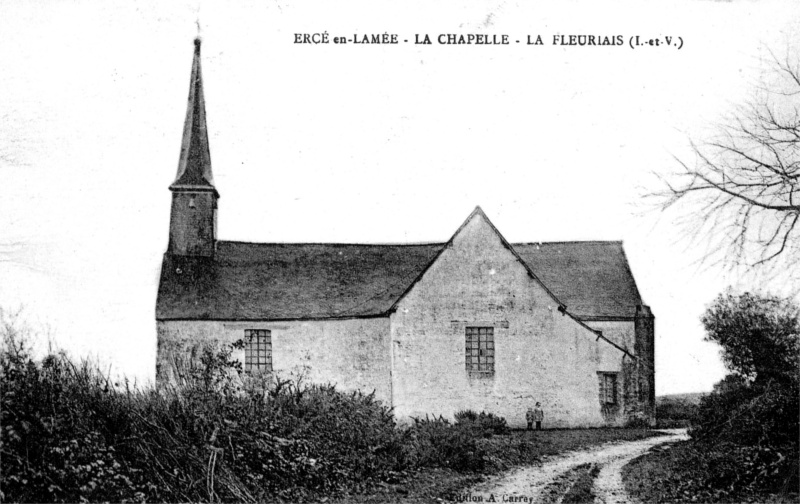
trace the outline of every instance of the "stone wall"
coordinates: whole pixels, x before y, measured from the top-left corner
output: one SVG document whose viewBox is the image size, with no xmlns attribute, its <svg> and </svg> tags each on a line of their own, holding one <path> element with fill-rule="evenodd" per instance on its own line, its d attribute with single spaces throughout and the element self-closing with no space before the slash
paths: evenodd
<svg viewBox="0 0 800 504">
<path fill-rule="evenodd" d="M 243 338 L 246 329 L 268 329 L 271 334 L 273 368 L 276 375 L 286 378 L 302 374 L 306 380 L 316 383 L 333 383 L 341 390 L 375 391 L 376 397 L 387 404 L 391 403 L 389 328 L 389 318 L 317 321 L 261 322 L 176 321 L 158 321 L 157 382 L 175 382 L 174 362 L 192 355 L 192 349 L 209 344 L 231 344 Z M 235 350 L 233 356 L 244 364 L 244 350 Z"/>
<path fill-rule="evenodd" d="M 630 420 L 639 419 L 651 424 L 655 421 L 654 342 L 654 318 L 647 307 L 637 309 L 637 317 L 632 320 L 624 321 L 595 321 L 587 322 L 592 328 L 603 331 L 603 335 L 629 351 L 642 360 L 631 360 L 626 365 L 624 376 L 625 380 L 626 407 L 624 413 L 625 417 Z"/>
<path fill-rule="evenodd" d="M 568 316 L 559 312 L 557 304 L 504 245 L 500 236 L 479 212 L 455 236 L 452 247 L 446 248 L 419 281 L 400 302 L 391 317 L 393 373 L 392 378 L 395 413 L 402 418 L 438 413 L 450 418 L 460 409 L 483 410 L 501 415 L 513 426 L 525 426 L 525 410 L 539 401 L 545 413 L 544 427 L 593 426 L 624 423 L 624 390 L 618 394 L 619 405 L 604 414 L 599 395 L 598 372 L 620 373 L 619 386 L 623 387 L 623 353 Z M 476 377 L 467 372 L 465 360 L 465 332 L 467 327 L 493 327 L 495 346 L 495 368 L 492 376 Z"/>
<path fill-rule="evenodd" d="M 633 352 L 635 341 L 635 329 L 633 320 L 625 321 L 588 321 L 585 323 L 594 329 L 602 331 L 603 335 L 618 345 Z"/>
<path fill-rule="evenodd" d="M 640 387 L 639 397 L 642 408 L 642 416 L 652 425 L 656 424 L 655 407 L 655 318 L 648 306 L 639 304 L 636 308 L 635 325 L 635 351 L 642 359 L 638 365 L 638 372 Z"/>
</svg>

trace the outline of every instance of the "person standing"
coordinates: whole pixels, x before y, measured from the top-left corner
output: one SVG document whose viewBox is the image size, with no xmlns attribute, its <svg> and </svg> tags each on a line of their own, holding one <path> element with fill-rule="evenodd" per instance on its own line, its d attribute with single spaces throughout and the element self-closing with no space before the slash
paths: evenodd
<svg viewBox="0 0 800 504">
<path fill-rule="evenodd" d="M 526 413 L 527 426 L 527 430 L 531 431 L 533 427 L 534 415 L 534 409 L 531 407 L 529 407 Z"/>
<path fill-rule="evenodd" d="M 541 430 L 541 426 L 544 418 L 544 413 L 539 402 L 537 402 L 534 409 L 532 413 L 532 418 L 534 422 L 535 420 L 536 426 L 536 431 Z M 531 427 L 531 422 L 529 419 L 528 423 L 529 425 L 529 430 Z"/>
</svg>

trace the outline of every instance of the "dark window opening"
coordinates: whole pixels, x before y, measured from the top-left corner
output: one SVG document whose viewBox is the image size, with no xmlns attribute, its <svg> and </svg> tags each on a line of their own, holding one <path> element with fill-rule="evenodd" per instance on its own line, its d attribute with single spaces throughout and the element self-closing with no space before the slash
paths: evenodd
<svg viewBox="0 0 800 504">
<path fill-rule="evenodd" d="M 272 372 L 272 352 L 271 331 L 267 330 L 245 330 L 245 366 L 244 368 L 247 373 L 268 373 Z"/>
<path fill-rule="evenodd" d="M 602 404 L 613 405 L 617 403 L 617 373 L 599 373 L 600 385 L 600 396 Z"/>
<path fill-rule="evenodd" d="M 465 351 L 466 365 L 466 369 L 471 375 L 482 376 L 490 376 L 494 374 L 495 355 L 494 336 L 494 327 L 466 327 L 466 347 Z"/>
</svg>

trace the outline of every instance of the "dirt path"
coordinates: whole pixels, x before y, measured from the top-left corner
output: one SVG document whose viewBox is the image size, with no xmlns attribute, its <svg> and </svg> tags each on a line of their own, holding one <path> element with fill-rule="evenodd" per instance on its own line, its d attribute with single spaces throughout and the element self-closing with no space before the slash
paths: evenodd
<svg viewBox="0 0 800 504">
<path fill-rule="evenodd" d="M 467 491 L 471 502 L 509 502 L 560 503 L 569 486 L 559 483 L 570 479 L 568 473 L 577 467 L 587 464 L 593 464 L 601 469 L 594 481 L 594 493 L 597 497 L 597 502 L 606 504 L 631 502 L 624 491 L 620 472 L 623 466 L 654 446 L 667 442 L 688 439 L 685 429 L 669 430 L 667 435 L 635 441 L 612 442 L 583 450 L 545 458 L 537 465 L 520 468 L 491 479 Z"/>
</svg>

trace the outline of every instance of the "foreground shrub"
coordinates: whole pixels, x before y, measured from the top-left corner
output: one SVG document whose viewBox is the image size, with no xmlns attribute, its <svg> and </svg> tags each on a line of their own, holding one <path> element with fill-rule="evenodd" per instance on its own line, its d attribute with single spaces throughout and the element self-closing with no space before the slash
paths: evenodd
<svg viewBox="0 0 800 504">
<path fill-rule="evenodd" d="M 114 384 L 87 363 L 76 365 L 63 355 L 50 355 L 40 365 L 21 349 L 14 351 L 6 347 L 0 354 L 2 388 L 2 428 L 0 439 L 2 454 L 2 500 L 43 502 L 112 501 L 182 501 L 208 499 L 209 487 L 195 484 L 206 480 L 209 453 L 205 440 L 197 439 L 196 422 L 188 425 L 170 413 L 176 410 L 175 399 L 167 399 L 152 391 L 117 390 Z M 215 478 L 216 487 L 229 499 L 247 500 L 252 498 L 225 469 L 220 468 Z"/>
<path fill-rule="evenodd" d="M 494 434 L 508 432 L 505 420 L 492 414 L 464 412 L 454 424 L 440 417 L 417 419 L 411 427 L 397 428 L 391 411 L 371 394 L 339 392 L 331 385 L 310 385 L 268 376 L 239 379 L 238 362 L 231 360 L 231 348 L 205 348 L 182 364 L 179 387 L 143 390 L 113 381 L 87 362 L 76 365 L 64 354 L 49 355 L 39 363 L 7 329 L 0 353 L 0 377 L 2 384 L 0 419 L 0 451 L 3 461 L 0 501 L 43 502 L 103 501 L 116 502 L 169 502 L 305 500 L 348 492 L 363 492 L 378 481 L 393 482 L 401 480 L 410 468 L 441 467 L 464 471 L 483 471 L 487 462 L 486 440 Z"/>
<path fill-rule="evenodd" d="M 702 445 L 692 442 L 683 442 L 666 449 L 660 449 L 638 458 L 623 468 L 623 479 L 627 492 L 641 502 L 797 502 L 797 488 L 796 473 L 784 471 L 788 456 L 769 449 L 728 444 L 714 445 Z"/>
<path fill-rule="evenodd" d="M 280 380 L 266 395 L 266 401 L 251 401 L 248 411 L 238 412 L 250 425 L 240 421 L 229 422 L 220 434 L 232 436 L 230 444 L 234 446 L 231 463 L 244 466 L 254 485 L 276 492 L 295 486 L 300 482 L 308 489 L 328 493 L 346 489 L 359 490 L 370 480 L 395 480 L 408 465 L 403 440 L 403 432 L 396 430 L 391 410 L 375 400 L 373 395 L 356 392 L 347 394 L 336 391 L 333 386 L 305 385 Z"/>
<path fill-rule="evenodd" d="M 699 477 L 698 485 L 717 491 L 722 495 L 734 496 L 762 492 L 797 492 L 800 454 L 798 447 L 798 436 L 800 408 L 798 397 L 800 393 L 795 385 L 770 382 L 764 387 L 754 386 L 734 377 L 728 377 L 710 394 L 703 399 L 700 406 L 696 426 L 690 430 L 698 460 L 690 462 L 695 466 L 704 468 Z"/>
<path fill-rule="evenodd" d="M 783 383 L 769 382 L 763 386 L 749 384 L 734 376 L 729 376 L 716 387 L 714 392 L 703 398 L 699 409 L 695 428 L 690 431 L 693 438 L 699 441 L 729 442 L 747 446 L 788 447 L 792 446 L 797 447 L 797 435 L 800 428 L 800 391 L 795 383 Z"/>
<path fill-rule="evenodd" d="M 2 501 L 64 502 L 91 501 L 207 501 L 214 500 L 252 502 L 284 497 L 298 499 L 321 492 L 359 491 L 377 480 L 390 481 L 398 478 L 408 466 L 407 432 L 396 429 L 391 411 L 369 394 L 337 392 L 332 386 L 306 386 L 299 382 L 279 381 L 246 390 L 226 380 L 229 351 L 208 350 L 201 360 L 204 365 L 186 377 L 185 388 L 141 391 L 112 382 L 89 364 L 74 365 L 65 355 L 52 355 L 36 363 L 20 344 L 5 344 L 0 354 L 2 389 L 0 448 L 2 455 Z"/>
<path fill-rule="evenodd" d="M 423 418 L 414 418 L 414 424 L 409 432 L 410 456 L 417 466 L 449 468 L 462 471 L 480 471 L 485 467 L 486 457 L 486 450 L 480 446 L 474 432 L 472 425 L 463 423 L 452 424 L 441 416 L 431 418 L 427 416 Z"/>
<path fill-rule="evenodd" d="M 471 410 L 463 410 L 455 413 L 455 421 L 457 425 L 462 425 L 473 430 L 476 435 L 483 437 L 489 437 L 493 435 L 502 435 L 507 434 L 510 430 L 505 419 L 491 413 L 482 412 L 478 413 Z"/>
</svg>

